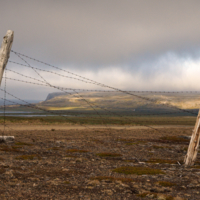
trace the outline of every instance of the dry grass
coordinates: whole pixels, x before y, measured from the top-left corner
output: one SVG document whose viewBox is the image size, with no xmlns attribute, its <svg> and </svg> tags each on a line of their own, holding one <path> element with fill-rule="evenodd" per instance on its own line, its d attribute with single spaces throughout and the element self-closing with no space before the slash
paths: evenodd
<svg viewBox="0 0 200 200">
<path fill-rule="evenodd" d="M 175 136 L 166 136 L 159 138 L 162 140 L 168 141 L 174 143 L 189 142 L 189 140 L 187 139 Z"/>
<path fill-rule="evenodd" d="M 22 142 L 16 142 L 15 145 L 24 146 L 22 145 L 28 146 L 32 146 L 33 144 Z"/>
<path fill-rule="evenodd" d="M 34 154 L 35 155 L 22 155 L 15 158 L 15 159 L 20 160 L 33 160 L 35 158 L 41 158 L 39 156 Z"/>
<path fill-rule="evenodd" d="M 104 157 L 119 157 L 123 155 L 116 153 L 103 152 L 101 153 L 96 154 L 97 156 Z"/>
<path fill-rule="evenodd" d="M 76 149 L 69 149 L 65 152 L 70 153 L 85 153 L 90 152 L 88 150 L 84 150 Z"/>
<path fill-rule="evenodd" d="M 123 142 L 134 142 L 135 140 L 131 138 L 127 139 L 129 138 L 119 138 L 117 139 L 116 140 L 116 141 Z"/>
<path fill-rule="evenodd" d="M 147 167 L 138 167 L 126 166 L 122 166 L 124 167 L 120 167 L 113 170 L 113 172 L 121 173 L 126 174 L 130 174 L 145 175 L 143 174 L 150 175 L 161 174 L 165 174 L 162 170 L 158 169 L 155 169 Z"/>
<path fill-rule="evenodd" d="M 6 172 L 7 171 L 3 168 L 0 168 L 0 174 L 2 174 Z"/>
<path fill-rule="evenodd" d="M 11 152 L 20 152 L 20 150 L 18 150 L 18 148 L 13 147 L 15 148 L 6 146 L 4 147 L 0 147 L 0 151 Z"/>
<path fill-rule="evenodd" d="M 96 176 L 98 177 L 94 177 L 90 179 L 102 181 L 103 180 L 118 181 L 124 182 L 127 183 L 133 182 L 133 179 L 129 178 L 120 178 L 109 176 Z"/>
<path fill-rule="evenodd" d="M 153 159 L 150 159 L 146 162 L 150 163 L 154 163 L 167 164 L 177 164 L 177 161 L 173 160 L 161 159 L 151 158 Z"/>
<path fill-rule="evenodd" d="M 62 182 L 65 184 L 71 184 L 69 183 L 71 182 L 67 181 Z"/>
<path fill-rule="evenodd" d="M 164 187 L 171 187 L 176 185 L 177 184 L 166 181 L 159 181 L 158 184 Z"/>
</svg>

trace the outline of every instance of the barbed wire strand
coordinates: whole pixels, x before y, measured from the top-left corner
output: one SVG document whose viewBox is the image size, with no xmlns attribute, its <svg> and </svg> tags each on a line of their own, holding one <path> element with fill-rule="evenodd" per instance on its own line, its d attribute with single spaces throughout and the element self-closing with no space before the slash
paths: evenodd
<svg viewBox="0 0 200 200">
<path fill-rule="evenodd" d="M 65 116 L 60 114 L 61 113 L 55 112 L 54 112 L 44 109 L 40 107 L 38 107 L 28 103 L 28 102 L 19 98 L 20 97 L 13 96 L 15 95 L 8 93 L 10 92 L 5 92 L 9 95 L 25 103 L 26 103 L 28 104 L 22 104 L 16 103 L 13 101 L 7 99 L 7 101 L 21 106 L 29 107 L 34 109 L 43 111 L 47 112 L 51 114 L 55 114 L 59 116 L 63 117 L 72 123 L 77 123 L 73 120 L 69 119 Z M 124 119 L 128 119 L 131 122 L 135 123 L 137 125 L 144 126 L 150 128 L 154 130 L 159 131 L 159 130 L 155 128 L 148 125 L 142 124 L 141 125 L 141 121 L 140 121 L 132 120 L 129 118 L 125 118 L 124 116 Z M 174 123 L 178 123 L 179 122 L 180 124 L 180 121 L 174 121 Z M 166 121 L 164 122 L 171 123 L 171 121 L 170 121 Z M 83 126 L 86 128 L 91 128 L 83 125 L 82 125 Z M 157 122 L 162 122 L 163 124 L 163 121 L 154 121 Z M 143 122 L 150 122 L 148 121 L 142 121 Z M 5 91 L 2 89 L 0 89 L 1 91 Z M 0 99 L 4 99 L 2 98 L 0 98 Z M 76 116 L 78 115 L 73 115 Z"/>
<path fill-rule="evenodd" d="M 6 115 L 5 117 L 6 113 L 6 93 L 5 91 L 4 93 L 4 123 L 3 136 L 5 135 L 6 119 Z M 7 79 L 6 72 L 5 70 L 5 77 L 4 81 L 5 79 L 4 84 L 4 90 L 6 91 L 6 83 Z"/>
<path fill-rule="evenodd" d="M 43 79 L 45 78 L 41 76 L 28 62 L 19 55 L 16 53 L 15 54 L 27 64 L 30 66 L 28 67 L 31 67 L 42 79 L 45 83 L 51 87 L 55 87 L 54 88 L 56 87 L 50 84 L 50 83 L 45 80 L 47 79 Z M 91 103 L 79 95 L 79 98 L 80 96 L 85 103 L 86 101 L 86 105 L 87 104 L 98 114 L 101 119 L 101 116 L 97 110 L 91 105 Z M 70 93 L 65 91 L 61 89 L 58 89 L 61 91 L 67 94 L 71 94 Z M 107 125 L 103 119 L 102 118 L 102 122 L 106 127 Z M 76 91 L 75 92 L 78 94 Z"/>
<path fill-rule="evenodd" d="M 149 101 L 155 103 L 155 100 L 150 98 L 140 96 L 140 95 L 133 94 L 129 92 L 118 89 L 113 87 L 107 86 L 103 84 L 104 85 L 100 85 L 100 86 L 105 87 L 116 90 L 116 91 L 120 92 L 133 96 L 137 97 L 141 99 Z M 87 83 L 89 83 L 97 85 L 98 84 L 96 84 L 93 82 L 88 82 L 72 77 L 65 76 L 57 73 L 55 72 L 53 72 L 46 70 L 41 69 L 34 67 L 35 69 L 50 73 L 63 77 L 73 79 Z M 174 106 L 167 104 L 161 103 L 159 104 L 165 106 L 176 109 L 180 111 L 185 112 L 192 114 L 191 112 L 177 107 L 175 106 Z M 27 67 L 29 67 L 29 66 L 21 64 L 20 65 Z M 20 64 L 18 63 L 11 61 L 10 62 L 17 64 Z"/>
<path fill-rule="evenodd" d="M 113 115 L 117 115 L 119 117 L 123 117 L 127 119 L 128 120 L 130 120 L 129 118 L 123 116 L 119 114 L 117 114 L 114 112 L 108 110 L 104 108 L 102 108 L 98 106 L 99 108 L 103 109 L 103 110 L 108 112 L 112 114 Z M 138 123 L 139 122 L 134 120 L 134 123 Z M 143 123 L 142 126 L 144 126 Z M 155 130 L 154 127 L 153 129 Z M 131 122 L 132 120 L 131 118 L 131 120 Z M 195 115 L 196 115 L 196 114 L 195 113 Z M 143 120 L 143 122 L 144 122 L 144 121 Z M 140 121 L 140 123 L 141 123 L 141 122 Z M 148 125 L 148 127 L 149 127 L 149 126 Z M 151 128 L 152 128 L 152 127 L 151 126 Z"/>
<path fill-rule="evenodd" d="M 32 82 L 26 81 L 21 80 L 7 77 L 7 79 L 8 79 L 20 82 L 28 83 L 36 85 L 47 86 L 49 85 L 45 84 L 41 84 Z M 42 82 L 44 81 L 41 81 L 38 79 L 33 78 L 22 74 L 9 69 L 7 69 L 7 70 L 22 76 L 30 79 L 36 80 Z M 67 88 L 57 86 L 53 86 L 59 89 L 68 90 L 80 90 L 82 89 Z M 179 112 L 173 112 L 173 114 L 176 113 L 181 113 Z M 169 113 L 160 113 L 163 114 L 171 114 Z M 93 90 L 86 90 L 89 91 L 95 91 Z M 195 115 L 197 114 L 194 113 L 190 113 Z M 102 92 L 106 92 L 108 91 L 104 91 Z"/>
<path fill-rule="evenodd" d="M 182 112 L 190 113 L 191 114 L 195 114 L 195 115 L 197 114 L 190 111 L 179 108 L 175 106 L 170 105 L 168 104 L 160 103 L 159 105 L 165 106 L 171 108 L 176 109 Z M 150 101 L 151 102 L 155 104 L 155 100 L 153 99 L 148 98 L 144 97 L 143 97 L 136 95 L 133 94 L 132 96 L 138 97 L 143 99 L 144 100 Z M 41 69 L 36 68 L 36 69 L 41 70 Z M 57 75 L 60 75 L 56 73 L 54 73 Z M 61 75 L 59 76 L 63 76 L 65 75 Z M 125 91 L 124 91 L 124 92 L 128 93 Z M 52 73 L 54 72 L 49 72 Z M 22 66 L 24 66 L 23 64 Z M 27 66 L 26 64 L 25 66 Z M 44 71 L 43 69 L 42 71 Z"/>
</svg>

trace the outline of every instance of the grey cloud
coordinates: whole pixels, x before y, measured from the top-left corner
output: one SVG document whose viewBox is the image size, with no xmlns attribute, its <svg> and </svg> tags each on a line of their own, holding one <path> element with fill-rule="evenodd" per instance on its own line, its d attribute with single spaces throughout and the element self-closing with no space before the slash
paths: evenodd
<svg viewBox="0 0 200 200">
<path fill-rule="evenodd" d="M 168 0 L 164 1 L 158 0 L 69 0 L 43 0 L 37 1 L 17 0 L 2 0 L 0 3 L 0 38 L 3 37 L 8 29 L 15 30 L 15 35 L 13 49 L 17 51 L 31 56 L 82 75 L 100 82 L 123 89 L 136 90 L 198 90 L 198 68 L 200 53 L 200 28 L 199 24 L 200 12 L 200 0 Z M 25 99 L 29 98 L 36 99 L 45 99 L 48 92 L 53 92 L 56 90 L 43 87 L 32 86 L 22 83 L 8 82 L 8 90 L 13 93 Z M 42 73 L 45 78 L 53 84 L 68 87 L 95 89 L 102 89 L 95 86 L 81 83 Z M 33 71 L 9 63 L 8 67 L 15 70 L 31 76 L 38 77 Z M 47 67 L 31 61 L 32 66 L 42 67 L 47 69 Z M 10 59 L 24 63 L 12 54 Z M 15 78 L 20 78 L 9 72 L 8 76 Z"/>
<path fill-rule="evenodd" d="M 200 32 L 199 20 L 200 16 L 199 8 L 200 6 L 200 1 L 196 0 L 179 0 L 175 1 L 145 0 L 100 0 L 96 1 L 88 0 L 79 0 L 67 1 L 59 0 L 55 1 L 51 0 L 31 1 L 19 0 L 17 1 L 11 0 L 1 1 L 0 14 L 0 22 L 1 26 L 0 35 L 2 38 L 8 28 L 15 30 L 15 39 L 13 47 L 16 51 L 23 52 L 53 63 L 71 63 L 79 65 L 84 64 L 92 65 L 99 64 L 111 64 L 122 63 L 129 59 L 136 59 L 146 53 L 155 54 L 171 50 L 177 51 L 189 47 L 195 47 L 199 48 Z"/>
</svg>

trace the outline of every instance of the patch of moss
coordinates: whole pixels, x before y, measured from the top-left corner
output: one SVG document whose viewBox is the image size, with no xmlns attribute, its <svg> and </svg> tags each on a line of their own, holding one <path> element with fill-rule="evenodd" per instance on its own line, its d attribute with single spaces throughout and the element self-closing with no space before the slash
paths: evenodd
<svg viewBox="0 0 200 200">
<path fill-rule="evenodd" d="M 134 160 L 122 160 L 125 162 L 129 162 L 136 163 L 138 161 Z"/>
<path fill-rule="evenodd" d="M 131 142 L 136 141 L 134 139 L 130 138 L 120 138 L 116 139 L 116 141 L 123 142 Z"/>
<path fill-rule="evenodd" d="M 76 149 L 69 149 L 65 152 L 70 153 L 85 153 L 90 152 L 88 150 L 84 150 Z"/>
<path fill-rule="evenodd" d="M 40 158 L 36 155 L 21 155 L 23 156 L 19 156 L 14 159 L 21 160 L 33 160 L 35 158 Z"/>
<path fill-rule="evenodd" d="M 1 157 L 0 156 L 0 161 L 3 161 L 5 159 Z"/>
<path fill-rule="evenodd" d="M 51 147 L 53 148 L 48 148 L 48 150 L 60 150 L 62 148 L 60 147 Z"/>
<path fill-rule="evenodd" d="M 21 149 L 23 147 L 19 146 L 12 146 L 13 149 Z"/>
<path fill-rule="evenodd" d="M 77 158 L 77 156 L 71 155 L 67 155 L 64 157 L 76 158 Z"/>
<path fill-rule="evenodd" d="M 194 165 L 196 166 L 192 166 L 192 168 L 199 169 L 200 169 L 200 165 Z"/>
<path fill-rule="evenodd" d="M 131 146 L 131 145 L 135 145 L 137 143 L 132 142 L 134 143 L 126 143 L 126 145 Z"/>
<path fill-rule="evenodd" d="M 153 159 L 150 159 L 146 162 L 150 163 L 154 163 L 167 164 L 177 164 L 177 161 L 173 160 L 161 159 L 157 159 L 151 158 Z"/>
<path fill-rule="evenodd" d="M 189 142 L 189 140 L 187 139 L 175 136 L 166 136 L 162 137 L 159 139 L 164 140 L 176 143 L 183 142 Z"/>
<path fill-rule="evenodd" d="M 148 142 L 144 141 L 136 141 L 134 142 L 129 143 L 131 142 L 127 143 L 125 144 L 127 145 L 132 145 L 145 144 Z"/>
<path fill-rule="evenodd" d="M 161 174 L 165 174 L 162 170 L 158 169 L 155 169 L 147 167 L 138 167 L 126 166 L 122 166 L 124 167 L 120 167 L 113 170 L 113 172 L 121 173 L 126 174 L 131 174 L 144 175 L 142 174 L 150 175 Z"/>
<path fill-rule="evenodd" d="M 0 174 L 2 174 L 6 172 L 7 171 L 3 168 L 0 168 Z"/>
<path fill-rule="evenodd" d="M 168 196 L 167 195 L 166 200 L 174 200 L 174 197 L 170 196 Z"/>
<path fill-rule="evenodd" d="M 133 182 L 133 179 L 129 178 L 120 178 L 109 176 L 99 176 L 95 177 L 91 178 L 91 179 L 95 180 L 93 179 L 101 181 L 103 180 L 118 181 L 124 182 L 128 183 Z"/>
<path fill-rule="evenodd" d="M 188 147 L 185 147 L 181 150 L 186 151 L 188 150 Z"/>
<path fill-rule="evenodd" d="M 11 152 L 19 152 L 21 151 L 16 148 L 8 147 L 2 147 L 1 146 L 0 151 Z"/>
<path fill-rule="evenodd" d="M 32 146 L 33 144 L 22 142 L 16 142 L 15 145 L 24 146 L 22 145 L 28 146 Z"/>
<path fill-rule="evenodd" d="M 164 187 L 171 187 L 176 185 L 177 184 L 166 181 L 159 181 L 158 184 Z"/>
<path fill-rule="evenodd" d="M 103 152 L 101 153 L 96 154 L 97 156 L 104 157 L 119 157 L 123 155 L 116 153 Z"/>
<path fill-rule="evenodd" d="M 166 147 L 154 145 L 152 147 L 155 149 L 164 149 Z"/>
<path fill-rule="evenodd" d="M 69 183 L 71 182 L 67 181 L 62 182 L 65 184 L 71 184 Z"/>
<path fill-rule="evenodd" d="M 96 143 L 98 143 L 103 144 L 104 142 L 102 140 L 96 139 L 91 140 Z"/>
</svg>

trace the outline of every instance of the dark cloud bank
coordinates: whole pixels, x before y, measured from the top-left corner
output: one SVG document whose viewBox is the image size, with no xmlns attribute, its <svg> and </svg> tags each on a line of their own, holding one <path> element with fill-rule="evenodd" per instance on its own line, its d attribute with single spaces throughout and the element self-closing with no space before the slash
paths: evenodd
<svg viewBox="0 0 200 200">
<path fill-rule="evenodd" d="M 14 50 L 27 54 L 55 65 L 81 74 L 88 77 L 123 89 L 144 90 L 199 90 L 197 85 L 200 60 L 200 29 L 199 22 L 200 14 L 199 10 L 200 6 L 200 1 L 196 0 L 179 0 L 175 1 L 145 0 L 99 0 L 95 1 L 91 0 L 59 0 L 55 1 L 51 0 L 32 1 L 20 0 L 8 0 L 0 2 L 0 39 L 4 36 L 7 30 L 10 29 L 15 31 L 15 37 L 13 47 Z M 79 88 L 84 86 L 82 84 L 64 79 L 46 75 L 53 84 L 75 87 Z M 43 98 L 51 90 L 37 88 L 38 98 Z M 18 94 L 24 96 L 29 93 L 30 86 L 19 84 L 20 87 L 25 88 L 23 92 L 18 91 Z M 15 86 L 10 83 L 10 91 L 16 92 Z M 35 76 L 34 72 L 22 70 L 31 76 Z M 85 88 L 95 88 L 94 86 L 84 85 Z M 9 67 L 19 69 L 16 66 L 9 64 Z M 33 94 L 30 98 L 36 98 Z M 12 55 L 10 59 L 15 59 Z"/>
</svg>

